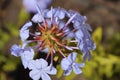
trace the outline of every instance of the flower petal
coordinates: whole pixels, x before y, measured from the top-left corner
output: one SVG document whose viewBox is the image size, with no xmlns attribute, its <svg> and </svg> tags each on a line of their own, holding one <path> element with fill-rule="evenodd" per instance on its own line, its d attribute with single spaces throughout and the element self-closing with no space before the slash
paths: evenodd
<svg viewBox="0 0 120 80">
<path fill-rule="evenodd" d="M 51 0 L 23 0 L 23 4 L 27 12 L 37 13 L 36 5 L 42 10 L 46 8 L 48 7 L 46 6 L 49 6 L 51 2 Z"/>
<path fill-rule="evenodd" d="M 47 73 L 43 72 L 41 75 L 42 80 L 51 80 L 51 79 Z"/>
<path fill-rule="evenodd" d="M 72 70 L 73 69 L 68 69 L 64 71 L 64 75 L 66 76 L 70 75 L 70 74 Z"/>
<path fill-rule="evenodd" d="M 85 63 L 76 63 L 76 66 L 83 68 L 85 65 Z"/>
<path fill-rule="evenodd" d="M 18 45 L 14 44 L 11 48 L 10 50 L 12 55 L 13 55 L 17 57 L 19 57 L 22 50 Z"/>
<path fill-rule="evenodd" d="M 34 15 L 32 19 L 32 20 L 34 23 L 38 23 L 43 21 L 42 16 L 42 15 L 38 13 Z"/>
<path fill-rule="evenodd" d="M 29 61 L 33 59 L 34 55 L 34 53 L 33 49 L 29 49 L 31 50 L 27 50 L 22 53 L 21 56 L 22 63 L 25 69 L 28 67 L 29 63 Z"/>
<path fill-rule="evenodd" d="M 58 19 L 63 19 L 65 16 L 65 10 L 60 8 L 56 8 L 56 13 L 55 11 L 54 16 L 60 18 Z"/>
<path fill-rule="evenodd" d="M 34 80 L 39 80 L 41 76 L 40 71 L 36 69 L 35 69 L 31 71 L 30 70 L 29 76 Z"/>
<path fill-rule="evenodd" d="M 68 60 L 69 59 L 65 58 L 63 60 L 62 58 L 61 65 L 61 66 L 63 70 L 67 70 L 71 64 Z"/>
<path fill-rule="evenodd" d="M 68 56 L 68 60 L 72 63 L 75 62 L 77 54 L 78 53 L 72 52 L 74 53 L 70 53 Z"/>
<path fill-rule="evenodd" d="M 29 32 L 28 28 L 32 26 L 32 22 L 29 22 L 27 23 L 21 28 L 20 33 L 21 40 L 24 41 L 29 37 Z"/>
<path fill-rule="evenodd" d="M 32 26 L 32 22 L 28 21 L 30 22 L 28 22 L 22 27 L 20 31 L 23 31 L 28 29 L 28 28 Z"/>
<path fill-rule="evenodd" d="M 82 69 L 81 71 L 77 65 L 73 65 L 73 70 L 75 73 L 76 74 L 81 74 L 82 73 Z"/>
<path fill-rule="evenodd" d="M 45 60 L 41 58 L 42 59 L 31 60 L 29 63 L 28 68 L 31 69 L 40 69 L 47 68 L 48 64 L 46 60 L 45 62 Z"/>
<path fill-rule="evenodd" d="M 28 66 L 28 67 L 30 70 L 33 69 L 37 69 L 35 63 L 36 63 L 35 60 L 30 60 Z"/>
<path fill-rule="evenodd" d="M 84 35 L 81 29 L 79 29 L 75 34 L 76 39 L 81 40 L 83 40 L 81 39 L 85 36 Z"/>
<path fill-rule="evenodd" d="M 55 75 L 57 72 L 56 68 L 52 67 L 54 66 L 50 66 L 46 68 L 46 72 L 49 74 Z"/>
<path fill-rule="evenodd" d="M 48 66 L 48 65 L 47 61 L 43 59 L 39 59 L 39 61 L 41 64 L 41 68 L 44 68 Z"/>
</svg>

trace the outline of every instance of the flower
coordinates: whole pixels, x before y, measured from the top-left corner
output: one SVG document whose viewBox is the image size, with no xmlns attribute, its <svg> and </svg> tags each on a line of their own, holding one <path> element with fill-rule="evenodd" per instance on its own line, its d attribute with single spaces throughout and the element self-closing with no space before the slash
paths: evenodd
<svg viewBox="0 0 120 80">
<path fill-rule="evenodd" d="M 81 74 L 82 72 L 82 70 L 78 68 L 80 67 L 84 67 L 84 63 L 80 63 L 80 64 L 75 62 L 75 61 L 77 54 L 78 53 L 72 53 L 67 56 L 69 57 L 67 57 L 63 59 L 62 58 L 61 65 L 63 70 L 65 70 L 64 75 L 70 75 L 70 74 L 73 68 L 74 73 L 77 74 Z"/>
<path fill-rule="evenodd" d="M 23 0 L 23 4 L 27 12 L 37 13 L 36 5 L 37 3 L 38 8 L 42 10 L 46 9 L 51 3 L 51 0 Z"/>
<path fill-rule="evenodd" d="M 28 22 L 21 28 L 20 32 L 20 36 L 22 41 L 24 42 L 29 36 L 29 29 L 28 28 L 32 26 L 32 22 Z"/>
<path fill-rule="evenodd" d="M 17 57 L 21 56 L 22 63 L 25 69 L 27 68 L 32 71 L 30 71 L 29 76 L 34 80 L 39 80 L 40 78 L 44 80 L 51 80 L 48 74 L 55 75 L 57 71 L 53 66 L 53 62 L 55 55 L 57 58 L 61 59 L 61 55 L 63 58 L 61 62 L 62 69 L 64 70 L 64 75 L 70 75 L 71 71 L 74 70 L 72 71 L 76 74 L 81 74 L 82 72 L 82 70 L 80 68 L 84 67 L 84 63 L 79 63 L 76 63 L 75 61 L 78 53 L 79 55 L 81 50 L 83 58 L 83 60 L 85 62 L 86 59 L 90 60 L 91 57 L 90 50 L 94 50 L 95 49 L 95 45 L 90 36 L 89 32 L 92 31 L 92 30 L 89 24 L 86 23 L 87 19 L 85 16 L 83 16 L 77 12 L 72 10 L 68 10 L 68 11 L 62 8 L 55 8 L 51 7 L 51 9 L 46 9 L 46 8 L 51 1 L 51 0 L 34 0 L 27 1 L 29 0 L 24 0 L 24 5 L 25 5 L 28 12 L 35 12 L 36 14 L 32 17 L 31 21 L 27 22 L 20 30 L 20 37 L 22 41 L 22 47 L 21 47 L 17 45 L 16 44 L 12 46 L 11 50 L 11 54 Z M 42 52 L 47 53 L 46 57 L 44 60 L 42 56 L 39 56 L 42 58 L 38 59 L 34 58 L 34 53 L 38 53 L 41 54 Z M 49 67 L 48 65 L 48 58 L 51 58 Z M 60 60 L 55 60 L 59 63 Z M 37 9 L 37 13 L 36 12 Z"/>
<path fill-rule="evenodd" d="M 21 53 L 20 57 L 21 56 L 22 63 L 25 69 L 28 67 L 30 61 L 33 60 L 34 56 L 34 50 L 31 48 L 29 48 L 25 50 Z"/>
<path fill-rule="evenodd" d="M 76 12 L 76 16 L 72 19 L 73 27 L 78 30 L 75 32 L 75 38 L 78 42 L 78 48 L 82 51 L 83 55 L 83 61 L 84 61 L 88 58 L 89 61 L 91 58 L 90 50 L 94 50 L 96 47 L 93 41 L 92 40 L 90 35 L 88 31 L 92 31 L 92 30 L 89 24 L 86 23 L 87 18 L 85 16 L 81 16 L 79 13 L 72 10 L 69 10 L 67 14 L 68 17 L 70 17 L 74 15 Z"/>
<path fill-rule="evenodd" d="M 19 45 L 14 44 L 11 48 L 11 54 L 17 57 L 21 57 L 22 63 L 25 69 L 28 67 L 29 61 L 31 61 L 33 59 L 34 55 L 34 50 L 33 49 L 29 47 L 30 48 L 25 48 L 23 49 L 18 46 Z"/>
<path fill-rule="evenodd" d="M 48 66 L 48 64 L 45 60 L 41 58 L 42 59 L 38 59 L 31 61 L 29 67 L 31 70 L 29 74 L 32 79 L 35 80 L 39 80 L 41 78 L 43 80 L 51 80 L 51 79 L 48 75 L 48 74 L 55 75 L 57 71 L 54 67 L 50 66 Z"/>
<path fill-rule="evenodd" d="M 11 48 L 10 50 L 12 55 L 17 56 L 15 57 L 19 57 L 22 50 L 17 44 L 14 44 Z"/>
</svg>

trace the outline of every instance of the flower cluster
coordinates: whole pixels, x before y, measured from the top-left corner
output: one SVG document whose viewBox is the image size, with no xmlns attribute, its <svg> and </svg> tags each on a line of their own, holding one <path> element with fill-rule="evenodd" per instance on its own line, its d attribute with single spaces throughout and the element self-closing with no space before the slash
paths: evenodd
<svg viewBox="0 0 120 80">
<path fill-rule="evenodd" d="M 57 73 L 57 69 L 55 68 L 53 64 L 54 62 L 54 57 L 58 56 L 58 64 L 59 62 L 61 63 L 61 67 L 64 71 L 64 75 L 70 75 L 71 71 L 73 70 L 75 74 L 81 74 L 82 72 L 82 70 L 80 68 L 84 67 L 84 62 L 87 58 L 89 61 L 91 57 L 90 50 L 94 50 L 95 48 L 95 46 L 93 42 L 89 33 L 89 31 L 92 31 L 89 25 L 89 24 L 86 23 L 87 18 L 86 17 L 81 15 L 77 12 L 72 10 L 68 10 L 68 11 L 62 8 L 52 8 L 51 6 L 51 9 L 41 9 L 38 5 L 37 3 L 36 8 L 38 12 L 38 13 L 35 14 L 31 20 L 32 21 L 27 22 L 20 30 L 20 37 L 22 41 L 22 45 L 20 46 L 16 44 L 14 44 L 11 48 L 11 54 L 17 57 L 21 57 L 22 63 L 25 69 L 27 68 L 32 71 L 30 71 L 29 76 L 34 80 L 39 80 L 40 78 L 43 80 L 51 80 L 48 74 L 54 75 Z M 83 63 L 77 63 L 76 60 L 77 54 L 80 54 L 80 50 L 82 52 L 83 58 Z M 36 58 L 35 55 L 39 55 L 40 54 L 46 54 L 46 57 Z M 48 60 L 50 57 L 50 61 Z"/>
</svg>

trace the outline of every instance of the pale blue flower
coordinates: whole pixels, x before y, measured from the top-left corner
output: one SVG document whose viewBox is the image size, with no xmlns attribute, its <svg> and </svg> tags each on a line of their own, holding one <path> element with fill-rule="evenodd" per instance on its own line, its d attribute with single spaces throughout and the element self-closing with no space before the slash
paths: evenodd
<svg viewBox="0 0 120 80">
<path fill-rule="evenodd" d="M 27 12 L 37 13 L 36 4 L 38 7 L 38 8 L 42 10 L 45 9 L 51 4 L 51 0 L 23 0 L 23 4 Z"/>
<path fill-rule="evenodd" d="M 69 76 L 73 68 L 74 73 L 77 74 L 81 74 L 82 72 L 82 70 L 78 68 L 80 67 L 84 67 L 84 63 L 80 63 L 80 64 L 75 62 L 77 54 L 78 53 L 71 53 L 67 56 L 69 57 L 67 57 L 63 59 L 62 58 L 61 64 L 62 68 L 64 71 L 64 75 L 66 75 L 67 76 L 68 74 Z"/>
<path fill-rule="evenodd" d="M 22 41 L 24 42 L 29 36 L 29 29 L 28 28 L 32 26 L 32 22 L 28 22 L 21 28 L 20 32 L 20 36 Z"/>
<path fill-rule="evenodd" d="M 12 55 L 17 56 L 15 57 L 19 57 L 21 52 L 24 51 L 20 48 L 21 47 L 16 44 L 14 44 L 11 48 L 10 50 Z"/>
<path fill-rule="evenodd" d="M 91 37 L 88 31 L 87 31 L 84 27 L 80 29 L 75 33 L 76 35 L 75 36 L 77 41 L 78 39 L 78 46 L 81 51 L 82 51 L 83 55 L 83 61 L 84 61 L 88 58 L 89 61 L 91 58 L 90 50 L 94 50 L 96 47 L 92 40 L 91 41 Z"/>
<path fill-rule="evenodd" d="M 34 56 L 34 50 L 33 49 L 29 47 L 30 48 L 25 48 L 23 49 L 17 45 L 15 44 L 11 47 L 10 51 L 11 49 L 11 54 L 17 57 L 21 57 L 22 63 L 25 69 L 28 67 L 29 63 L 29 61 L 33 60 Z"/>
<path fill-rule="evenodd" d="M 28 67 L 30 61 L 33 60 L 34 56 L 34 50 L 31 48 L 29 48 L 25 50 L 20 54 L 22 62 L 22 63 L 25 69 Z"/>
<path fill-rule="evenodd" d="M 32 60 L 29 65 L 29 69 L 31 69 L 29 76 L 34 80 L 39 80 L 41 78 L 43 80 L 51 80 L 51 79 L 48 74 L 55 75 L 57 71 L 54 67 L 50 66 L 48 66 L 48 64 L 45 60 L 41 58 L 41 59 Z"/>
<path fill-rule="evenodd" d="M 78 42 L 78 47 L 81 51 L 83 54 L 83 61 L 84 61 L 88 58 L 89 61 L 91 57 L 90 50 L 94 50 L 96 48 L 95 45 L 92 40 L 90 35 L 88 31 L 92 31 L 91 26 L 90 28 L 89 24 L 86 23 L 87 18 L 86 17 L 81 15 L 77 12 L 70 10 L 69 12 L 68 10 L 67 16 L 70 17 L 72 17 L 76 12 L 76 16 L 72 19 L 73 26 L 77 31 L 75 33 L 75 38 Z"/>
<path fill-rule="evenodd" d="M 59 59 L 59 56 L 63 56 L 63 58 L 61 62 L 61 66 L 64 71 L 64 75 L 70 75 L 72 69 L 75 74 L 81 74 L 82 72 L 82 70 L 80 68 L 84 67 L 84 63 L 78 63 L 75 61 L 77 56 L 77 52 L 81 51 L 83 56 L 83 61 L 87 60 L 86 59 L 90 60 L 91 56 L 90 51 L 91 50 L 95 49 L 95 46 L 93 42 L 89 33 L 89 31 L 92 31 L 91 27 L 86 23 L 87 19 L 85 16 L 83 16 L 77 12 L 75 11 L 70 10 L 68 11 L 62 8 L 56 8 L 46 9 L 46 8 L 51 2 L 51 0 L 24 0 L 24 5 L 25 5 L 28 12 L 33 12 L 37 13 L 33 16 L 32 20 L 28 22 L 21 28 L 20 33 L 20 37 L 22 41 L 22 46 L 20 47 L 17 45 L 13 45 L 11 49 L 11 54 L 17 57 L 21 57 L 22 63 L 25 69 L 27 68 L 32 71 L 30 71 L 29 76 L 34 80 L 40 80 L 38 79 L 47 80 L 51 80 L 51 79 L 48 74 L 55 75 L 57 71 L 56 68 L 53 67 L 54 57 L 56 55 L 57 55 Z M 34 59 L 34 52 L 38 53 L 42 52 L 47 53 L 45 60 L 41 58 L 39 59 Z M 50 58 L 50 64 L 49 67 L 47 61 L 49 57 Z M 66 52 L 67 53 L 69 54 L 67 58 L 66 56 Z M 32 24 L 33 22 L 33 26 Z"/>
</svg>

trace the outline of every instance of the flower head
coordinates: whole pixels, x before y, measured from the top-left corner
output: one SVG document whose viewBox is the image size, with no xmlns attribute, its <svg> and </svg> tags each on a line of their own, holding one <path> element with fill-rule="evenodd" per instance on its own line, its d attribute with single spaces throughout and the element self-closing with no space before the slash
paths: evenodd
<svg viewBox="0 0 120 80">
<path fill-rule="evenodd" d="M 84 63 L 76 63 L 75 61 L 77 54 L 78 53 L 72 53 L 67 56 L 69 57 L 67 57 L 63 59 L 62 58 L 61 65 L 63 70 L 65 70 L 64 75 L 70 75 L 70 74 L 73 68 L 74 73 L 77 74 L 81 74 L 82 72 L 83 71 L 78 68 L 80 67 L 84 67 Z"/>
<path fill-rule="evenodd" d="M 46 5 L 41 3 L 50 3 L 49 2 L 49 0 L 40 0 L 42 2 L 40 3 L 35 2 L 36 10 L 39 12 L 35 14 L 32 19 L 23 26 L 20 31 L 20 35 L 22 42 L 22 47 L 20 47 L 17 45 L 13 45 L 11 49 L 11 54 L 17 57 L 21 56 L 22 63 L 24 67 L 25 68 L 29 68 L 27 69 L 31 70 L 29 76 L 34 80 L 39 80 L 39 78 L 42 78 L 44 80 L 51 80 L 48 74 L 52 74 L 52 75 L 56 74 L 57 70 L 53 67 L 53 64 L 54 56 L 58 56 L 58 57 L 61 61 L 61 55 L 63 58 L 61 62 L 62 69 L 65 71 L 64 74 L 65 75 L 70 75 L 70 74 L 72 70 L 77 74 L 81 74 L 82 72 L 80 68 L 80 67 L 84 67 L 84 63 L 77 63 L 75 62 L 77 54 L 80 54 L 80 50 L 82 52 L 83 56 L 83 61 L 87 60 L 86 59 L 90 60 L 91 56 L 90 51 L 91 50 L 95 49 L 95 46 L 93 42 L 89 33 L 89 31 L 93 31 L 92 30 L 88 24 L 86 22 L 87 18 L 86 17 L 81 15 L 77 12 L 70 10 L 68 11 L 62 8 L 53 8 L 51 7 L 50 11 L 49 9 L 45 9 Z M 39 59 L 34 58 L 35 53 L 40 53 L 40 55 L 42 51 L 43 52 L 47 53 L 46 58 L 44 59 L 41 58 Z M 48 58 L 50 58 L 50 65 L 48 65 L 47 60 L 48 62 Z M 38 0 L 33 0 L 36 1 L 40 1 Z M 59 57 L 60 55 L 60 59 Z"/>
</svg>

